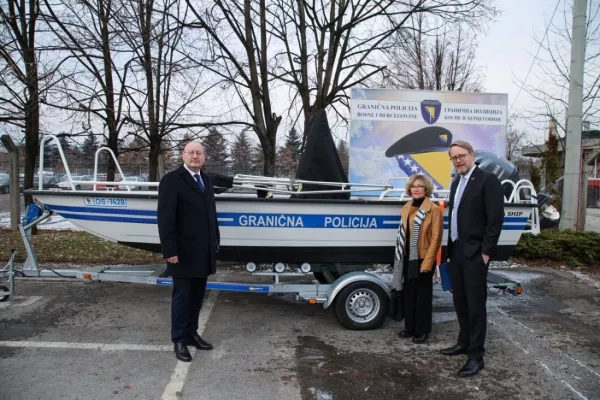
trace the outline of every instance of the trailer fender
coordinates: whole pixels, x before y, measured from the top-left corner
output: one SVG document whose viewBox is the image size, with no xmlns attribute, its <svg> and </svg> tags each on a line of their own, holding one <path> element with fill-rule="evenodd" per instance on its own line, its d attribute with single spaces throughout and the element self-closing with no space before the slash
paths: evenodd
<svg viewBox="0 0 600 400">
<path fill-rule="evenodd" d="M 327 297 L 327 300 L 324 304 L 324 308 L 328 308 L 334 302 L 335 298 L 340 291 L 349 284 L 360 281 L 365 281 L 374 283 L 380 286 L 386 293 L 391 300 L 391 290 L 389 286 L 383 282 L 380 278 L 373 274 L 366 272 L 361 271 L 358 271 L 345 274 L 340 277 L 332 284 Z"/>
</svg>

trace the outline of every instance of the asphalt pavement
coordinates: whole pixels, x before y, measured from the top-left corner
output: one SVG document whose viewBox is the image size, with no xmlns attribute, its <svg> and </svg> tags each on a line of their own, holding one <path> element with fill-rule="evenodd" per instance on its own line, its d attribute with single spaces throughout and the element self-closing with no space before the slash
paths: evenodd
<svg viewBox="0 0 600 400">
<path fill-rule="evenodd" d="M 446 357 L 439 354 L 440 349 L 454 344 L 458 327 L 450 294 L 435 286 L 433 332 L 427 344 L 417 345 L 395 335 L 404 325 L 389 318 L 381 329 L 370 331 L 349 331 L 341 325 L 329 309 L 296 301 L 293 296 L 208 291 L 199 324 L 203 337 L 214 345 L 213 351 L 195 352 L 191 363 L 178 362 L 173 355 L 169 335 L 170 289 L 165 287 L 117 283 L 20 279 L 17 283 L 17 295 L 0 305 L 0 394 L 3 399 L 280 399 L 483 399 L 491 398 L 556 399 L 600 399 L 600 284 L 584 275 L 548 268 L 517 267 L 496 270 L 523 283 L 524 293 L 520 296 L 489 293 L 488 301 L 488 327 L 486 365 L 482 372 L 473 378 L 459 378 L 456 373 L 465 361 L 464 356 Z M 247 281 L 256 279 L 223 267 L 213 279 L 223 281 Z"/>
</svg>

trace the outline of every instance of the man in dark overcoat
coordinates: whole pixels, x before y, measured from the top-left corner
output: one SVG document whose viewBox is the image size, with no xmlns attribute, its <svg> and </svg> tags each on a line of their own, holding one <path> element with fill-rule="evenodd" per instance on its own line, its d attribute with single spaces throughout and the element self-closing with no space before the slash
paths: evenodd
<svg viewBox="0 0 600 400">
<path fill-rule="evenodd" d="M 211 180 L 201 169 L 205 162 L 205 153 L 202 144 L 198 142 L 188 142 L 182 153 L 183 164 L 177 169 L 166 174 L 162 179 L 159 186 L 158 207 L 157 212 L 159 233 L 163 257 L 167 263 L 167 275 L 172 277 L 173 284 L 171 314 L 171 337 L 177 359 L 187 362 L 191 361 L 191 355 L 187 346 L 191 345 L 201 350 L 212 350 L 212 345 L 203 340 L 198 334 L 198 320 L 204 297 L 208 276 L 216 272 L 216 254 L 218 250 L 220 239 L 213 186 Z"/>
<path fill-rule="evenodd" d="M 457 344 L 440 352 L 446 355 L 468 354 L 467 363 L 459 370 L 459 375 L 463 377 L 473 376 L 484 367 L 485 342 L 487 323 L 486 301 L 487 297 L 487 276 L 490 258 L 495 257 L 504 219 L 504 200 L 501 182 L 495 175 L 479 168 L 475 163 L 473 146 L 466 141 L 456 141 L 449 147 L 449 154 L 458 175 L 451 185 L 449 208 L 449 227 L 447 255 L 449 261 L 453 300 L 460 328 Z"/>
</svg>

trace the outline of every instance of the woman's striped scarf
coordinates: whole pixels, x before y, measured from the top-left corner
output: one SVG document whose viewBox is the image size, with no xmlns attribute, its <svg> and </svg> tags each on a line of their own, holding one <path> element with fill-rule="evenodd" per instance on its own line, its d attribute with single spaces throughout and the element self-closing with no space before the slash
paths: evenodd
<svg viewBox="0 0 600 400">
<path fill-rule="evenodd" d="M 403 261 L 405 256 L 405 232 L 403 228 L 402 217 L 401 215 L 397 236 L 393 274 L 392 287 L 398 291 L 403 289 L 403 271 L 404 265 Z M 410 264 L 417 263 L 419 259 L 418 250 L 418 245 L 420 229 L 427 213 L 423 208 L 419 208 L 414 220 L 413 227 L 411 231 L 409 258 L 409 267 L 410 269 Z M 409 280 L 411 278 L 409 269 Z M 418 265 L 417 267 L 417 275 L 418 273 Z"/>
</svg>

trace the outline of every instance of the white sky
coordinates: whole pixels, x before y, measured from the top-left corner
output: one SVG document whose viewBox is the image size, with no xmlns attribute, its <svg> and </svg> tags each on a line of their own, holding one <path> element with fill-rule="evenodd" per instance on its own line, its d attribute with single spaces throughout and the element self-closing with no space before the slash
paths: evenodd
<svg viewBox="0 0 600 400">
<path fill-rule="evenodd" d="M 489 26 L 487 36 L 479 36 L 479 45 L 477 53 L 477 63 L 485 69 L 484 92 L 499 93 L 507 93 L 509 108 L 513 112 L 521 111 L 531 105 L 532 99 L 525 90 L 519 92 L 519 80 L 524 80 L 538 50 L 538 44 L 534 37 L 541 38 L 556 6 L 558 0 L 497 0 L 498 7 L 502 10 L 502 14 Z M 545 132 L 541 130 L 537 130 L 520 121 L 516 126 L 527 131 L 534 141 L 541 141 Z M 554 18 L 555 23 L 563 20 L 563 6 L 562 2 L 571 0 L 562 0 Z M 535 81 L 535 65 L 528 78 L 528 82 Z"/>
<path fill-rule="evenodd" d="M 534 62 L 535 56 L 539 49 L 538 41 L 543 38 L 545 31 L 556 8 L 553 23 L 554 27 L 549 33 L 551 39 L 557 37 L 552 34 L 552 30 L 564 26 L 566 18 L 570 25 L 571 19 L 570 10 L 573 0 L 496 0 L 496 6 L 502 12 L 487 28 L 485 34 L 480 34 L 477 39 L 476 64 L 482 68 L 485 76 L 483 83 L 485 93 L 508 93 L 509 114 L 522 114 L 541 106 L 524 90 L 520 90 L 520 81 L 524 81 L 526 77 L 529 84 L 536 87 L 538 80 L 536 73 L 540 73 L 539 62 Z M 519 119 L 515 123 L 515 127 L 526 132 L 530 141 L 536 143 L 544 142 L 547 132 L 546 122 Z M 542 48 L 537 58 L 548 59 L 548 54 Z M 336 137 L 343 137 L 342 131 L 333 130 Z M 588 0 L 588 5 L 597 4 L 597 0 Z M 288 133 L 282 130 L 281 137 Z M 565 17 L 565 10 L 569 13 Z"/>
</svg>

